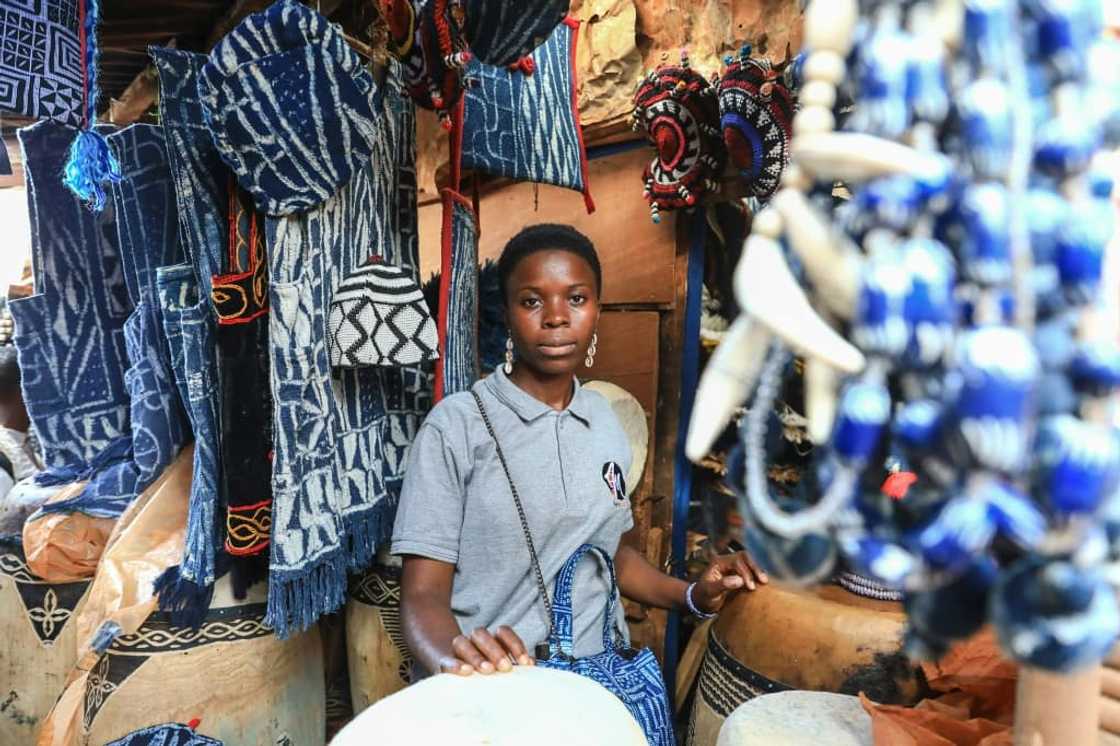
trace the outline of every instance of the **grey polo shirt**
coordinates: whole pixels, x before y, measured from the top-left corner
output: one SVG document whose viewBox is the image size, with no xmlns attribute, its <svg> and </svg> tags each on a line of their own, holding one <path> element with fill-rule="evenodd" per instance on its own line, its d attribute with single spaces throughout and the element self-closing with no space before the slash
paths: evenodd
<svg viewBox="0 0 1120 746">
<path fill-rule="evenodd" d="M 464 392 L 445 398 L 428 414 L 411 448 L 393 534 L 392 554 L 421 556 L 455 564 L 451 608 L 462 630 L 467 633 L 478 627 L 511 626 L 531 650 L 547 636 L 547 617 L 532 571 L 525 538 L 508 483 L 472 395 Z M 550 597 L 556 575 L 569 556 L 584 542 L 604 548 L 613 558 L 622 534 L 634 525 L 622 478 L 630 466 L 630 447 L 621 426 L 605 398 L 578 385 L 567 409 L 558 412 L 520 389 L 500 369 L 473 387 L 480 395 L 503 450 L 524 507 Z M 573 593 L 573 625 L 576 656 L 590 655 L 602 650 L 602 628 L 608 583 L 597 560 L 587 557 L 577 570 Z M 618 624 L 626 635 L 625 621 L 619 609 Z"/>
</svg>

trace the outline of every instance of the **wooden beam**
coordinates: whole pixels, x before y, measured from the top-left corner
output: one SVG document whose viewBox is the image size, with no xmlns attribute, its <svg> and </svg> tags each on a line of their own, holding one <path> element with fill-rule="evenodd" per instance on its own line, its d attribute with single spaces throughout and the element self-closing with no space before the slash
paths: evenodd
<svg viewBox="0 0 1120 746">
<path fill-rule="evenodd" d="M 127 86 L 119 99 L 111 99 L 109 104 L 108 119 L 111 124 L 123 127 L 140 120 L 149 109 L 156 103 L 158 96 L 158 77 L 154 66 L 148 64 Z M 161 45 L 170 48 L 176 48 L 176 40 L 173 38 L 166 41 Z"/>
</svg>

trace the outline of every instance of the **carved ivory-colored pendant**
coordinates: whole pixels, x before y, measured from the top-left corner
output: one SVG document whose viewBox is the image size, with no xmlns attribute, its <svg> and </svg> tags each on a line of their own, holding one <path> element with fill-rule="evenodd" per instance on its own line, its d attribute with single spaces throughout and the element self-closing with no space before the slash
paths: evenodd
<svg viewBox="0 0 1120 746">
<path fill-rule="evenodd" d="M 823 361 L 811 357 L 805 360 L 804 381 L 804 390 L 809 439 L 816 445 L 826 444 L 831 434 L 836 414 L 840 379 L 835 370 Z"/>
<path fill-rule="evenodd" d="M 860 133 L 850 132 L 808 132 L 792 141 L 793 157 L 799 165 L 811 173 L 819 180 L 836 180 L 861 182 L 888 175 L 900 174 L 923 176 L 942 167 L 940 159 L 894 141 Z"/>
<path fill-rule="evenodd" d="M 696 463 L 707 454 L 713 443 L 730 421 L 736 409 L 748 400 L 752 392 L 772 337 L 769 330 L 746 314 L 742 314 L 732 323 L 723 340 L 710 359 L 699 382 L 686 441 L 686 456 Z"/>
<path fill-rule="evenodd" d="M 863 258 L 857 248 L 841 233 L 835 230 L 798 190 L 782 189 L 772 198 L 771 205 L 782 215 L 787 240 L 802 262 L 806 272 L 816 288 L 818 297 L 832 313 L 845 320 L 852 318 L 858 297 Z"/>
<path fill-rule="evenodd" d="M 735 273 L 734 282 L 737 300 L 743 310 L 801 354 L 819 358 L 845 373 L 854 374 L 862 370 L 865 364 L 864 356 L 817 315 L 786 263 L 776 240 L 755 234 L 748 238 Z"/>
</svg>

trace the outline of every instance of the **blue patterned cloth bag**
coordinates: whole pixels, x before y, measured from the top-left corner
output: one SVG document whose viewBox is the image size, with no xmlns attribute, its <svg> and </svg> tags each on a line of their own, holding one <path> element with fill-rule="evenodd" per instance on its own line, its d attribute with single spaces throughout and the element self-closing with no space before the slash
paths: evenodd
<svg viewBox="0 0 1120 746">
<path fill-rule="evenodd" d="M 83 79 L 84 69 L 79 38 L 79 0 L 0 0 L 0 110 L 8 111 L 33 119 L 48 119 L 76 127 L 83 122 Z"/>
<path fill-rule="evenodd" d="M 511 64 L 530 53 L 545 41 L 566 16 L 570 3 L 566 0 L 461 0 L 464 6 L 464 32 L 473 54 L 476 58 L 489 65 L 503 66 Z"/>
<path fill-rule="evenodd" d="M 19 353 L 24 397 L 30 418 L 41 443 L 47 469 L 35 478 L 40 485 L 53 485 L 90 480 L 84 491 L 65 503 L 52 504 L 52 510 L 77 510 L 101 517 L 116 517 L 136 495 L 136 478 L 123 466 L 131 457 L 130 400 L 123 373 L 129 368 L 124 323 L 131 312 L 112 209 L 93 214 L 58 179 L 75 129 L 44 120 L 19 132 L 27 178 L 31 223 L 35 294 L 8 302 L 16 328 L 14 340 Z"/>
<path fill-rule="evenodd" d="M 199 91 L 216 146 L 224 161 L 234 170 L 243 188 L 255 197 L 259 209 L 271 215 L 284 215 L 307 210 L 326 201 L 353 177 L 373 152 L 377 133 L 375 118 L 377 87 L 358 54 L 347 45 L 340 31 L 325 18 L 296 0 L 281 0 L 264 11 L 247 17 L 213 49 L 199 79 Z"/>
<path fill-rule="evenodd" d="M 613 563 L 605 550 L 585 543 L 575 551 L 561 569 L 555 581 L 552 608 L 552 632 L 549 639 L 550 657 L 538 663 L 543 667 L 569 671 L 594 680 L 616 695 L 640 724 L 651 746 L 674 746 L 672 716 L 662 672 L 655 656 L 650 649 L 633 650 L 622 644 L 615 628 L 618 593 Z M 605 611 L 603 635 L 604 652 L 582 658 L 573 658 L 572 589 L 576 568 L 588 553 L 598 558 L 608 573 L 610 589 Z"/>
<path fill-rule="evenodd" d="M 445 188 L 442 192 L 443 208 L 441 275 L 439 302 L 439 358 L 436 369 L 435 394 L 436 399 L 469 389 L 479 378 L 478 325 L 478 222 L 471 202 L 457 192 Z"/>
<path fill-rule="evenodd" d="M 576 190 L 583 193 L 588 212 L 594 211 L 589 189 L 587 157 L 578 116 L 575 52 L 579 28 L 578 20 L 566 16 L 526 61 L 514 66 L 495 66 L 473 61 L 466 70 L 472 83 L 463 98 L 461 132 L 461 160 L 464 168 L 522 181 L 544 183 Z"/>
</svg>

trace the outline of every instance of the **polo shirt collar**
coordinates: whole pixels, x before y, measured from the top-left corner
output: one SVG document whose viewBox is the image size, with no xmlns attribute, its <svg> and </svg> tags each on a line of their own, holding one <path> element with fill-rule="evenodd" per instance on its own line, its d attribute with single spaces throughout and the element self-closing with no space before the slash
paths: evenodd
<svg viewBox="0 0 1120 746">
<path fill-rule="evenodd" d="M 524 422 L 530 422 L 553 411 L 551 407 L 526 392 L 509 379 L 500 365 L 493 373 L 485 379 L 492 393 L 519 416 Z M 590 413 L 591 409 L 587 400 L 588 395 L 577 378 L 573 378 L 574 391 L 570 402 L 565 411 L 569 412 L 586 425 L 590 425 Z"/>
</svg>

